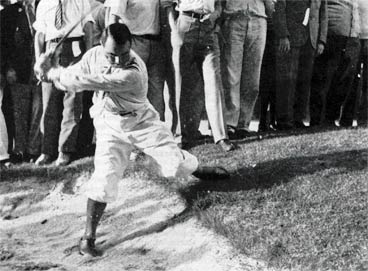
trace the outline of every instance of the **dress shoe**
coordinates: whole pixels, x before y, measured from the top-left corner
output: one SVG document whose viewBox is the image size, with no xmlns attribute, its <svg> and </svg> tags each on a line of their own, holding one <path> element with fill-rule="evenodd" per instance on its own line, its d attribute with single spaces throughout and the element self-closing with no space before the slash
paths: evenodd
<svg viewBox="0 0 368 271">
<path fill-rule="evenodd" d="M 235 148 L 234 144 L 232 144 L 228 139 L 224 139 L 219 141 L 218 140 L 217 145 L 219 145 L 224 152 L 228 152 L 234 150 Z"/>
<path fill-rule="evenodd" d="M 102 256 L 102 252 L 96 249 L 95 244 L 95 239 L 91 238 L 87 239 L 81 238 L 79 242 L 79 253 L 82 255 L 89 255 L 93 257 L 95 257 Z"/>
<path fill-rule="evenodd" d="M 230 177 L 230 175 L 227 170 L 221 167 L 215 167 L 203 166 L 199 166 L 196 171 L 192 173 L 192 175 L 202 180 L 210 181 L 213 180 L 217 180 L 226 179 Z"/>
<path fill-rule="evenodd" d="M 288 131 L 293 129 L 293 125 L 285 123 L 279 123 L 276 125 L 276 129 L 280 131 Z"/>
<path fill-rule="evenodd" d="M 71 161 L 71 155 L 67 153 L 63 152 L 59 152 L 58 158 L 57 159 L 55 163 L 56 166 L 64 166 L 68 165 Z"/>
<path fill-rule="evenodd" d="M 10 160 L 13 164 L 22 163 L 24 158 L 24 154 L 21 152 L 13 152 L 15 153 L 10 153 Z"/>
<path fill-rule="evenodd" d="M 232 126 L 227 126 L 228 136 L 230 140 L 234 140 L 243 139 L 250 136 L 251 134 L 248 130 L 244 129 L 240 129 Z"/>
<path fill-rule="evenodd" d="M 40 166 L 44 165 L 49 164 L 52 162 L 52 159 L 50 155 L 46 154 L 41 154 L 38 158 L 35 163 L 35 165 Z"/>
</svg>

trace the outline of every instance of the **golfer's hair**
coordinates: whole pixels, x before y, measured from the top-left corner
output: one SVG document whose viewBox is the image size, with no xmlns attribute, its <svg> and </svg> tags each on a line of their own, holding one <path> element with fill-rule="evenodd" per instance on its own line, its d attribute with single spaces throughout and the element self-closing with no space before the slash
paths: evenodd
<svg viewBox="0 0 368 271">
<path fill-rule="evenodd" d="M 131 33 L 127 26 L 125 24 L 117 23 L 113 23 L 104 29 L 104 30 L 101 37 L 101 44 L 105 44 L 107 37 L 111 37 L 118 45 L 122 45 L 126 43 L 127 41 L 131 42 L 132 36 L 131 38 Z"/>
</svg>

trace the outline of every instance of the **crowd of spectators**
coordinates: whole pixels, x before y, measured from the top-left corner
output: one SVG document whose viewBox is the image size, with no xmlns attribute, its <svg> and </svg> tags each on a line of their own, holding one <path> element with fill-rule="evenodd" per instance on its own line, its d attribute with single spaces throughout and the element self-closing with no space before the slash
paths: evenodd
<svg viewBox="0 0 368 271">
<path fill-rule="evenodd" d="M 198 129 L 202 118 L 206 115 L 214 141 L 223 152 L 232 151 L 236 146 L 229 140 L 245 138 L 250 134 L 250 123 L 256 117 L 259 121 L 258 132 L 289 131 L 317 126 L 328 127 L 348 127 L 367 124 L 368 6 L 368 0 L 122 0 L 17 0 L 1 2 L 0 21 L 1 62 L 0 117 L 0 162 L 3 167 L 18 162 L 34 162 L 37 166 L 54 162 L 59 166 L 67 165 L 74 159 L 94 153 L 94 127 L 89 112 L 93 99 L 91 91 L 81 93 L 61 92 L 51 83 L 38 83 L 33 72 L 33 66 L 38 57 L 47 50 L 57 47 L 56 54 L 61 66 L 67 66 L 78 61 L 87 50 L 100 44 L 101 34 L 106 25 L 120 21 L 127 25 L 133 35 L 132 48 L 142 59 L 146 65 L 148 74 L 148 98 L 160 115 L 161 120 L 165 121 L 170 111 L 170 127 L 179 144 L 185 147 L 202 137 Z M 77 25 L 60 45 L 60 41 L 73 25 Z M 165 85 L 168 96 L 165 103 Z"/>
</svg>

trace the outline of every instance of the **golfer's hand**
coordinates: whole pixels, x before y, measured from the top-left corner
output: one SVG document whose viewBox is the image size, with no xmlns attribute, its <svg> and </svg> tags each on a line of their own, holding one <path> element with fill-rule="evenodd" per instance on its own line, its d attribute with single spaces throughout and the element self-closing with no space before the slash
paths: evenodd
<svg viewBox="0 0 368 271">
<path fill-rule="evenodd" d="M 54 51 L 48 51 L 48 52 L 41 54 L 37 60 L 34 66 L 34 72 L 37 79 L 41 81 L 49 81 L 49 79 L 47 75 L 51 68 L 56 67 L 57 63 L 56 65 L 55 55 Z"/>
<path fill-rule="evenodd" d="M 289 52 L 290 50 L 290 42 L 288 38 L 287 37 L 285 38 L 280 39 L 278 48 L 279 52 L 285 54 Z"/>
</svg>

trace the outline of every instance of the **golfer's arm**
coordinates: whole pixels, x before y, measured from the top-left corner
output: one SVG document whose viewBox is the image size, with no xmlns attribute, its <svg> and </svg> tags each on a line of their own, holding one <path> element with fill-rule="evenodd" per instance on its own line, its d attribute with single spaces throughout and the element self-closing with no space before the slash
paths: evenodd
<svg viewBox="0 0 368 271">
<path fill-rule="evenodd" d="M 76 92 L 80 92 L 86 90 L 93 91 L 122 92 L 129 91 L 136 86 L 139 85 L 139 77 L 137 72 L 133 70 L 122 71 L 118 73 L 110 74 L 85 74 L 81 72 L 76 71 L 75 67 L 71 66 L 67 68 L 61 68 L 61 67 L 52 69 L 49 73 L 49 76 L 52 81 L 54 81 L 55 85 L 62 90 L 72 91 Z"/>
</svg>

